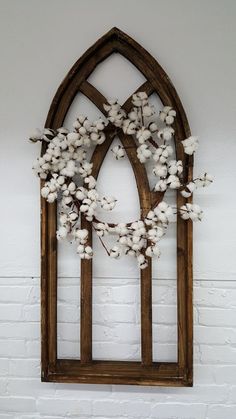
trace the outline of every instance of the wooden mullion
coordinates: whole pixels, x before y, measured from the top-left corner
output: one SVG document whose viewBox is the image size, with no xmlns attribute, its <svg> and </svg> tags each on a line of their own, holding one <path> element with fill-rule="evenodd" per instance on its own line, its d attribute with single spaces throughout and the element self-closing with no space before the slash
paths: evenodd
<svg viewBox="0 0 236 419">
<path fill-rule="evenodd" d="M 148 257 L 148 267 L 141 271 L 141 279 L 140 277 L 141 282 L 140 286 L 141 296 L 141 356 L 143 365 L 148 366 L 152 364 L 152 261 Z"/>
<path fill-rule="evenodd" d="M 48 328 L 48 350 L 49 370 L 53 370 L 55 367 L 57 359 L 57 241 L 56 237 L 57 221 L 57 207 L 56 203 L 52 204 L 48 204 L 48 251 L 50 255 L 48 266 Z"/>
<path fill-rule="evenodd" d="M 89 260 L 85 259 L 81 261 L 81 277 L 80 284 L 81 282 L 80 293 L 81 304 L 80 313 L 80 349 L 81 347 L 80 356 L 80 360 L 83 365 L 92 361 L 92 259 Z M 92 232 L 91 223 L 87 221 L 85 217 L 81 215 L 81 229 L 88 229 L 89 235 L 87 245 L 92 246 Z"/>
</svg>

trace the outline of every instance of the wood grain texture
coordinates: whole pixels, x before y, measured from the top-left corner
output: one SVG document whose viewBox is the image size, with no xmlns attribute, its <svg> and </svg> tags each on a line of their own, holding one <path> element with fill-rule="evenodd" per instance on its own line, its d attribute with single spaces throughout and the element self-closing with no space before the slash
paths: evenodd
<svg viewBox="0 0 236 419">
<path fill-rule="evenodd" d="M 193 373 L 192 364 L 192 242 L 192 225 L 178 217 L 177 224 L 177 287 L 178 319 L 178 363 L 152 363 L 152 285 L 151 260 L 146 270 L 142 271 L 140 276 L 141 308 L 141 329 L 142 363 L 92 361 L 92 260 L 81 261 L 81 361 L 57 360 L 57 255 L 56 232 L 56 204 L 48 204 L 42 199 L 41 208 L 41 288 L 42 380 L 47 381 L 121 384 L 191 386 Z M 114 53 L 120 53 L 130 61 L 148 79 L 138 90 L 145 91 L 150 95 L 155 92 L 160 98 L 163 104 L 171 106 L 178 112 L 174 127 L 176 134 L 175 138 L 176 158 L 183 160 L 185 180 L 190 179 L 192 174 L 193 158 L 185 155 L 180 141 L 190 136 L 189 125 L 181 102 L 174 87 L 165 72 L 153 57 L 137 43 L 117 28 L 113 28 L 90 48 L 85 53 L 74 65 L 60 86 L 52 102 L 44 127 L 57 128 L 61 126 L 76 94 L 80 92 L 86 95 L 103 113 L 104 96 L 86 80 L 98 64 Z M 138 160 L 135 148 L 127 148 L 127 154 L 135 175 L 139 197 L 141 218 L 163 198 L 163 194 L 150 192 L 146 170 Z M 114 138 L 117 134 L 124 147 L 134 146 L 134 139 L 109 124 L 105 129 L 106 139 L 102 145 L 96 147 L 92 157 L 94 178 L 98 176 L 100 168 Z M 92 233 L 90 224 L 83 219 L 81 225 L 89 230 L 89 239 L 92 243 Z M 182 205 L 187 201 L 177 192 L 177 204 Z M 123 105 L 127 112 L 131 106 L 131 96 Z"/>
</svg>

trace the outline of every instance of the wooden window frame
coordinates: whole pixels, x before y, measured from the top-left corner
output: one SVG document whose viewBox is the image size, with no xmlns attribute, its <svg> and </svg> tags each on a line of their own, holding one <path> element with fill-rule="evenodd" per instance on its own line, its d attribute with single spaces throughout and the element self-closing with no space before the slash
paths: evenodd
<svg viewBox="0 0 236 419">
<path fill-rule="evenodd" d="M 140 271 L 141 291 L 141 362 L 123 361 L 101 361 L 92 359 L 92 260 L 81 260 L 81 304 L 80 337 L 81 353 L 80 360 L 58 359 L 57 352 L 57 241 L 56 237 L 57 221 L 57 205 L 48 203 L 41 198 L 41 373 L 41 381 L 76 383 L 120 384 L 176 386 L 192 386 L 193 378 L 193 339 L 192 274 L 192 224 L 177 217 L 177 290 L 178 358 L 177 362 L 152 362 L 152 276 L 151 261 L 146 269 Z M 156 92 L 163 104 L 171 106 L 178 112 L 174 128 L 176 133 L 175 138 L 176 156 L 183 161 L 185 181 L 192 178 L 193 158 L 184 154 L 180 141 L 190 136 L 190 129 L 183 107 L 175 89 L 165 72 L 153 57 L 132 39 L 117 28 L 113 28 L 90 48 L 85 53 L 74 65 L 58 89 L 50 108 L 45 126 L 55 129 L 62 125 L 71 104 L 77 93 L 81 92 L 88 98 L 103 112 L 103 104 L 106 100 L 100 92 L 86 80 L 96 66 L 112 54 L 118 52 L 130 61 L 146 77 L 146 81 L 137 91 L 145 91 L 150 95 Z M 134 148 L 128 148 L 127 153 L 135 175 L 139 196 L 142 217 L 163 198 L 163 194 L 150 191 L 145 167 L 138 161 Z M 93 176 L 97 177 L 100 168 L 113 139 L 116 134 L 122 143 L 127 146 L 134 142 L 131 137 L 109 125 L 105 129 L 106 141 L 96 148 L 92 157 L 93 165 Z M 87 228 L 89 232 L 89 242 L 92 243 L 91 225 L 82 217 L 82 228 Z M 183 205 L 187 201 L 177 192 L 177 206 Z M 131 97 L 122 106 L 128 111 L 131 105 Z"/>
</svg>

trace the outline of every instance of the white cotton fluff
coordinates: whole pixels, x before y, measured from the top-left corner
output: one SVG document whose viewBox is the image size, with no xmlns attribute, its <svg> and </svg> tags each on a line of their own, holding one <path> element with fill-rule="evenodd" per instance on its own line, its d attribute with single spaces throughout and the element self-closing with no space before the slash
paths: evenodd
<svg viewBox="0 0 236 419">
<path fill-rule="evenodd" d="M 47 201 L 50 203 L 56 202 L 55 201 L 57 198 L 57 192 L 50 192 L 47 197 Z"/>
<path fill-rule="evenodd" d="M 153 258 L 151 257 L 158 257 L 156 258 L 160 257 L 161 253 L 159 248 L 156 244 L 155 246 L 148 246 L 145 252 L 146 256 Z"/>
<path fill-rule="evenodd" d="M 84 183 L 87 184 L 88 188 L 90 189 L 94 189 L 96 185 L 96 179 L 92 176 L 91 175 L 89 176 L 84 179 Z"/>
<path fill-rule="evenodd" d="M 137 149 L 137 156 L 141 163 L 145 163 L 152 155 L 152 153 L 151 151 L 146 144 L 141 144 Z"/>
<path fill-rule="evenodd" d="M 183 164 L 181 160 L 175 161 L 177 160 L 170 160 L 168 164 L 168 171 L 170 175 L 172 175 L 181 174 L 183 171 Z"/>
<path fill-rule="evenodd" d="M 185 189 L 181 191 L 181 195 L 186 198 L 189 198 L 192 194 L 196 187 L 195 183 L 193 182 L 189 182 L 185 187 Z"/>
<path fill-rule="evenodd" d="M 117 160 L 118 160 L 124 157 L 125 156 L 125 152 L 123 147 L 119 145 L 115 146 L 111 149 L 111 150 L 113 154 L 116 159 Z"/>
<path fill-rule="evenodd" d="M 63 225 L 67 223 L 68 219 L 68 217 L 66 213 L 61 213 L 59 219 L 60 224 Z"/>
<path fill-rule="evenodd" d="M 181 185 L 180 182 L 179 178 L 175 175 L 170 175 L 167 179 L 167 184 L 170 189 L 176 189 L 180 188 Z"/>
<path fill-rule="evenodd" d="M 144 144 L 151 136 L 151 132 L 145 127 L 141 127 L 138 131 L 137 130 L 136 137 L 140 144 Z"/>
<path fill-rule="evenodd" d="M 49 187 L 45 186 L 41 189 L 41 195 L 43 198 L 47 198 L 49 193 L 50 193 L 50 191 Z"/>
<path fill-rule="evenodd" d="M 157 220 L 165 224 L 167 224 L 173 214 L 173 211 L 171 206 L 166 203 L 167 202 L 161 201 L 154 210 L 155 215 L 157 216 Z"/>
<path fill-rule="evenodd" d="M 78 187 L 76 191 L 75 195 L 78 200 L 82 200 L 86 198 L 87 194 L 87 190 L 83 187 Z"/>
<path fill-rule="evenodd" d="M 198 176 L 198 177 L 194 182 L 197 188 L 202 187 L 206 187 L 210 185 L 213 181 L 213 176 L 207 173 L 203 173 L 205 174 Z"/>
<path fill-rule="evenodd" d="M 143 254 L 139 254 L 137 258 L 138 264 L 140 269 L 145 269 L 148 265 L 148 263 Z"/>
<path fill-rule="evenodd" d="M 64 226 L 60 226 L 56 233 L 57 237 L 58 240 L 66 238 L 66 237 L 68 233 L 68 228 Z"/>
<path fill-rule="evenodd" d="M 159 130 L 157 135 L 159 139 L 161 139 L 165 141 L 170 141 L 174 134 L 174 129 L 170 127 L 166 127 L 164 128 L 160 130 Z"/>
<path fill-rule="evenodd" d="M 166 179 L 162 179 L 160 180 L 156 183 L 156 184 L 154 188 L 154 191 L 158 192 L 162 192 L 166 191 L 167 187 L 167 181 Z"/>
<path fill-rule="evenodd" d="M 101 206 L 104 210 L 108 210 L 108 211 L 112 210 L 115 206 L 117 201 L 116 198 L 112 197 L 102 197 L 100 202 Z"/>
<path fill-rule="evenodd" d="M 161 111 L 159 116 L 161 120 L 167 124 L 167 125 L 171 125 L 174 121 L 174 119 L 176 115 L 176 111 L 170 106 L 165 106 L 162 111 Z"/>
<path fill-rule="evenodd" d="M 190 137 L 182 141 L 181 141 L 183 145 L 184 149 L 184 152 L 189 155 L 191 155 L 198 149 L 199 143 L 198 138 L 194 136 L 190 136 Z"/>
<path fill-rule="evenodd" d="M 181 217 L 182 218 L 185 220 L 191 219 L 193 221 L 197 221 L 202 219 L 203 213 L 199 205 L 187 203 L 187 204 L 180 207 L 180 211 Z"/>
<path fill-rule="evenodd" d="M 78 220 L 78 213 L 74 211 L 70 211 L 72 212 L 69 212 L 68 217 L 69 217 L 69 221 L 72 223 Z"/>
<path fill-rule="evenodd" d="M 120 257 L 121 253 L 121 251 L 119 247 L 115 245 L 110 251 L 109 253 L 111 258 L 119 259 L 118 258 Z"/>
<path fill-rule="evenodd" d="M 164 164 L 158 163 L 158 165 L 157 163 L 153 169 L 153 171 L 154 175 L 158 176 L 162 178 L 165 178 L 167 174 L 167 166 Z"/>
<path fill-rule="evenodd" d="M 159 162 L 163 164 L 167 162 L 168 157 L 173 153 L 173 148 L 170 146 L 162 145 L 156 149 L 154 155 L 153 153 L 153 157 L 154 161 Z"/>
</svg>

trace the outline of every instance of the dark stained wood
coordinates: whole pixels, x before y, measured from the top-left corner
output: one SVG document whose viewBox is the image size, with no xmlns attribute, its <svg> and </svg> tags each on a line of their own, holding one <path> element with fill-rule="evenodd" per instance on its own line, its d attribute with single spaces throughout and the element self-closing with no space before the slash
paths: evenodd
<svg viewBox="0 0 236 419">
<path fill-rule="evenodd" d="M 41 268 L 41 298 L 42 366 L 42 381 L 128 384 L 147 385 L 188 386 L 192 385 L 192 273 L 192 224 L 184 222 L 179 216 L 177 222 L 177 284 L 178 316 L 178 363 L 152 363 L 152 293 L 151 260 L 147 269 L 141 272 L 141 330 L 142 362 L 138 363 L 92 361 L 92 261 L 82 261 L 81 266 L 81 361 L 57 360 L 57 255 L 56 232 L 56 204 L 48 204 L 42 199 L 41 208 L 41 251 L 42 255 Z M 133 40 L 117 28 L 113 28 L 90 48 L 85 53 L 74 65 L 58 89 L 50 108 L 45 127 L 56 128 L 61 127 L 75 95 L 79 92 L 85 94 L 102 112 L 105 99 L 87 80 L 98 64 L 114 53 L 120 53 L 136 66 L 144 75 L 147 80 L 138 90 L 146 91 L 149 95 L 155 92 L 160 98 L 164 105 L 170 105 L 177 111 L 175 143 L 177 159 L 184 160 L 184 179 L 190 179 L 192 174 L 193 159 L 184 154 L 181 141 L 190 135 L 189 125 L 182 105 L 175 89 L 165 72 L 152 56 Z M 127 148 L 127 154 L 133 169 L 139 194 L 141 217 L 145 216 L 147 212 L 163 198 L 163 194 L 150 192 L 147 176 L 144 166 L 138 161 L 135 148 Z M 110 125 L 106 129 L 106 141 L 100 146 L 96 148 L 92 157 L 93 165 L 93 175 L 97 177 L 103 161 L 115 135 L 118 135 L 124 146 L 134 145 L 133 139 Z M 91 242 L 92 238 L 91 226 L 83 218 L 82 227 L 88 229 Z M 183 205 L 186 201 L 178 192 L 177 198 L 178 205 Z M 131 109 L 131 98 L 122 106 L 127 110 Z"/>
<path fill-rule="evenodd" d="M 81 270 L 80 291 L 81 295 L 80 318 L 80 358 L 81 364 L 87 363 L 92 361 L 92 260 L 84 260 L 81 264 Z M 87 229 L 89 233 L 88 241 L 87 245 L 92 246 L 92 235 L 91 224 L 82 215 L 81 220 L 81 229 Z"/>
</svg>

